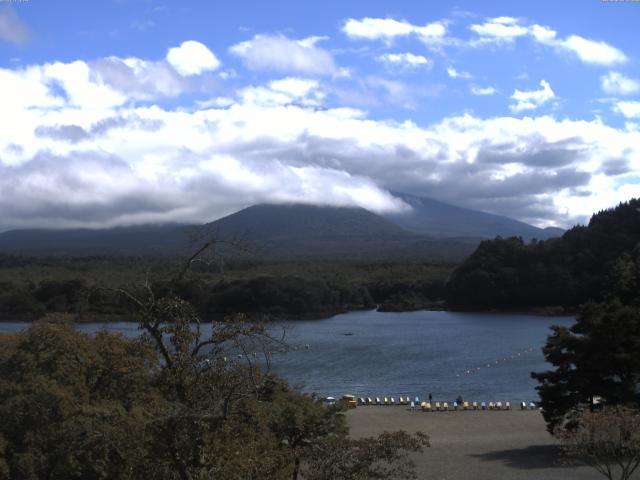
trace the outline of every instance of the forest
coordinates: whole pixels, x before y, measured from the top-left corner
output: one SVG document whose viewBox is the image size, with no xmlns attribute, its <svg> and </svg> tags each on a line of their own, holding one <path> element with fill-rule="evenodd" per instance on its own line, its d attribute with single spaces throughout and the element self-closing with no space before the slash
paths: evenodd
<svg viewBox="0 0 640 480">
<path fill-rule="evenodd" d="M 499 309 L 528 310 L 537 308 L 556 307 L 555 311 L 572 311 L 588 300 L 599 301 L 604 300 L 612 284 L 627 282 L 640 257 L 640 199 L 635 199 L 621 204 L 614 208 L 596 213 L 586 226 L 576 226 L 566 232 L 562 237 L 541 241 L 533 240 L 526 244 L 521 238 L 498 238 L 481 242 L 476 251 L 455 270 L 446 285 L 446 298 L 448 307 L 462 309 Z"/>
<path fill-rule="evenodd" d="M 444 283 L 455 265 L 420 263 L 380 263 L 362 264 L 327 262 L 287 262 L 259 263 L 246 261 L 221 263 L 218 258 L 194 264 L 188 275 L 177 287 L 181 296 L 191 302 L 205 318 L 220 318 L 229 313 L 242 312 L 246 314 L 287 318 L 320 318 L 355 309 L 410 310 L 442 307 Z M 31 320 L 48 313 L 71 313 L 79 321 L 119 319 L 131 317 L 132 307 L 120 293 L 123 288 L 148 280 L 156 293 L 164 292 L 170 274 L 183 259 L 177 258 L 129 257 L 23 257 L 12 255 L 0 255 L 0 320 Z"/>
</svg>

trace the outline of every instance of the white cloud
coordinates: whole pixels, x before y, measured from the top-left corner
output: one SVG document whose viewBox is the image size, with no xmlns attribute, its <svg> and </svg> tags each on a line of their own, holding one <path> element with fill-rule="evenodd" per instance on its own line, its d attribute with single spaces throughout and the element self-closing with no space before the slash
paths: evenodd
<svg viewBox="0 0 640 480">
<path fill-rule="evenodd" d="M 528 37 L 541 44 L 549 46 L 558 51 L 574 53 L 582 62 L 599 65 L 613 65 L 627 62 L 627 57 L 623 52 L 603 41 L 592 40 L 576 35 L 571 35 L 563 39 L 558 37 L 557 32 L 546 26 L 535 24 L 529 26 L 522 24 L 520 20 L 510 17 L 499 17 L 487 20 L 484 24 L 473 24 L 469 28 L 480 36 L 469 43 L 473 46 L 481 46 L 486 44 L 509 43 L 520 37 Z"/>
<path fill-rule="evenodd" d="M 494 87 L 488 86 L 490 87 L 482 87 L 472 86 L 471 89 L 472 94 L 478 96 L 488 96 L 493 95 L 497 93 L 497 91 Z"/>
<path fill-rule="evenodd" d="M 196 101 L 196 105 L 202 109 L 215 108 L 225 108 L 230 106 L 234 104 L 235 100 L 230 97 L 216 97 L 206 100 L 202 100 Z"/>
<path fill-rule="evenodd" d="M 44 78 L 41 67 L 37 66 L 20 69 L 13 70 L 0 68 L 0 102 L 4 111 L 0 117 L 0 121 L 8 116 L 8 112 L 15 113 L 34 107 L 46 108 L 60 106 L 64 103 L 62 99 L 54 95 Z"/>
<path fill-rule="evenodd" d="M 178 47 L 170 48 L 167 53 L 166 60 L 170 64 L 183 76 L 199 75 L 206 71 L 213 71 L 220 67 L 220 62 L 216 57 L 206 46 L 199 42 L 190 40 L 184 42 Z"/>
<path fill-rule="evenodd" d="M 316 80 L 290 77 L 272 81 L 266 86 L 248 87 L 241 89 L 238 93 L 244 104 L 251 104 L 263 107 L 268 106 L 301 105 L 314 107 L 321 106 L 321 103 L 325 96 L 325 93 Z"/>
<path fill-rule="evenodd" d="M 307 97 L 309 93 L 317 89 L 319 85 L 318 81 L 314 80 L 295 78 L 284 78 L 284 79 L 272 81 L 269 83 L 269 87 L 273 90 L 286 93 L 295 98 L 302 98 Z"/>
<path fill-rule="evenodd" d="M 543 26 L 535 24 L 528 28 L 530 33 L 534 38 L 535 40 L 541 43 L 546 44 L 550 44 L 554 42 L 557 36 L 557 32 L 547 26 Z"/>
<path fill-rule="evenodd" d="M 100 67 L 94 71 L 88 63 L 81 61 L 75 61 L 71 63 L 56 62 L 52 64 L 48 64 L 43 67 L 42 72 L 45 81 L 58 85 L 64 90 L 68 104 L 78 107 L 101 109 L 121 105 L 127 101 L 128 95 L 116 88 L 112 88 L 99 73 Z M 115 65 L 115 61 L 128 72 L 132 71 L 132 68 L 119 59 L 112 58 L 106 61 Z M 133 79 L 134 75 L 127 79 Z"/>
<path fill-rule="evenodd" d="M 256 35 L 253 39 L 241 42 L 231 47 L 230 51 L 241 58 L 247 67 L 253 70 L 269 70 L 290 73 L 298 73 L 310 75 L 334 75 L 340 73 L 330 52 L 315 45 L 320 37 L 312 37 L 300 40 L 293 40 L 281 35 Z"/>
<path fill-rule="evenodd" d="M 469 73 L 464 71 L 459 71 L 457 70 L 453 67 L 448 67 L 447 69 L 447 73 L 449 77 L 454 78 L 471 79 L 472 77 L 473 76 Z"/>
<path fill-rule="evenodd" d="M 611 71 L 607 75 L 601 76 L 601 86 L 604 92 L 613 95 L 627 95 L 639 92 L 640 90 L 640 81 L 627 77 L 620 73 Z"/>
<path fill-rule="evenodd" d="M 414 26 L 405 21 L 399 21 L 389 18 L 367 18 L 359 20 L 352 18 L 346 21 L 343 27 L 343 32 L 351 38 L 372 40 L 383 39 L 389 40 L 401 36 L 407 36 L 414 32 Z"/>
<path fill-rule="evenodd" d="M 400 21 L 390 18 L 374 18 L 366 17 L 358 20 L 353 18 L 347 20 L 342 29 L 347 36 L 353 39 L 381 40 L 389 42 L 398 37 L 405 37 L 411 35 L 415 35 L 422 41 L 427 44 L 436 44 L 442 42 L 446 34 L 446 28 L 444 24 L 439 22 L 430 23 L 423 26 L 414 25 L 404 20 Z"/>
<path fill-rule="evenodd" d="M 34 107 L 44 108 L 68 106 L 85 109 L 106 109 L 122 105 L 132 100 L 149 101 L 178 96 L 199 86 L 198 79 L 192 78 L 197 71 L 203 71 L 214 66 L 209 55 L 192 57 L 189 66 L 186 53 L 204 52 L 187 41 L 179 50 L 178 56 L 172 58 L 176 62 L 181 61 L 181 68 L 189 70 L 190 79 L 184 78 L 169 61 L 163 60 L 158 61 L 146 60 L 134 57 L 122 58 L 112 56 L 87 62 L 79 60 L 67 63 L 57 62 L 14 69 L 0 69 L 0 98 L 5 111 Z"/>
<path fill-rule="evenodd" d="M 495 17 L 491 19 L 491 22 L 497 24 L 509 25 L 516 24 L 518 23 L 518 19 L 513 17 L 505 16 L 501 16 L 499 17 Z"/>
<path fill-rule="evenodd" d="M 7 7 L 0 10 L 0 40 L 1 40 L 18 45 L 23 45 L 28 40 L 30 33 L 28 28 L 16 14 L 12 8 Z"/>
<path fill-rule="evenodd" d="M 407 53 L 388 53 L 378 56 L 377 60 L 390 66 L 397 66 L 409 68 L 416 68 L 420 67 L 427 68 L 431 68 L 433 64 L 433 61 L 421 55 L 416 55 L 407 51 Z"/>
<path fill-rule="evenodd" d="M 600 65 L 611 65 L 623 63 L 627 61 L 626 55 L 618 49 L 602 41 L 593 41 L 576 35 L 572 35 L 566 39 L 551 44 L 561 49 L 565 49 L 576 54 L 583 62 Z"/>
<path fill-rule="evenodd" d="M 542 79 L 539 86 L 543 87 L 539 90 L 529 91 L 521 91 L 516 89 L 511 98 L 517 102 L 509 108 L 514 112 L 518 112 L 535 109 L 552 99 L 556 97 L 548 82 Z"/>
<path fill-rule="evenodd" d="M 618 101 L 614 106 L 614 110 L 628 118 L 640 118 L 640 101 Z"/>
<path fill-rule="evenodd" d="M 171 109 L 128 101 L 155 78 L 150 66 L 172 73 L 174 79 L 185 81 L 166 61 L 119 59 L 105 65 L 96 62 L 60 63 L 10 70 L 0 68 L 0 102 L 4 108 L 0 121 L 0 229 L 21 226 L 109 226 L 155 221 L 206 222 L 253 203 L 293 201 L 339 205 L 358 205 L 378 211 L 401 211 L 405 206 L 388 193 L 395 190 L 430 196 L 453 203 L 512 216 L 541 225 L 553 222 L 568 225 L 595 211 L 640 194 L 640 186 L 623 180 L 640 170 L 640 131 L 611 128 L 600 121 L 559 120 L 551 116 L 497 117 L 453 116 L 424 127 L 410 121 L 379 120 L 355 108 L 323 106 L 326 86 L 317 78 L 289 77 L 241 89 L 231 98 L 220 97 L 192 109 Z M 362 80 L 385 94 L 406 102 L 407 85 L 369 76 Z M 541 105 L 548 101 L 550 86 L 542 81 L 540 91 L 514 93 L 515 104 Z M 634 116 L 640 115 L 640 102 L 620 103 L 619 108 Z M 126 72 L 123 81 L 113 72 Z"/>
<path fill-rule="evenodd" d="M 518 24 L 518 20 L 510 17 L 498 17 L 489 20 L 482 24 L 472 24 L 469 28 L 483 38 L 498 41 L 511 41 L 514 39 L 528 34 L 530 30 Z"/>
<path fill-rule="evenodd" d="M 79 107 L 96 108 L 104 108 L 123 104 L 131 100 L 153 101 L 162 98 L 176 97 L 190 90 L 191 83 L 181 75 L 167 61 L 152 61 L 131 57 L 124 59 L 116 57 L 108 57 L 89 62 L 77 61 L 69 63 L 56 62 L 42 66 L 42 73 L 46 81 L 58 86 L 62 89 L 69 104 Z"/>
</svg>

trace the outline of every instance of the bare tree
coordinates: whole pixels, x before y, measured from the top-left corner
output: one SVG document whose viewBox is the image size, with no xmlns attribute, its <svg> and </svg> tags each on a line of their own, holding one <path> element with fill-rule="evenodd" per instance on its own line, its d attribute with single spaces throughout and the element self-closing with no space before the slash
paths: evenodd
<svg viewBox="0 0 640 480">
<path fill-rule="evenodd" d="M 600 411 L 584 411 L 579 418 L 577 426 L 571 429 L 567 428 L 556 430 L 555 435 L 560 439 L 563 452 L 569 457 L 579 459 L 595 469 L 604 476 L 611 480 L 617 479 L 624 480 L 629 480 L 640 464 L 640 410 L 623 407 L 606 407 Z"/>
<path fill-rule="evenodd" d="M 181 480 L 190 480 L 203 477 L 216 478 L 210 471 L 217 460 L 212 460 L 206 452 L 213 451 L 216 443 L 214 432 L 222 432 L 227 428 L 229 417 L 242 401 L 249 400 L 260 402 L 261 391 L 268 380 L 269 350 L 286 348 L 283 337 L 273 337 L 262 322 L 249 320 L 242 314 L 230 315 L 221 320 L 204 322 L 191 304 L 180 297 L 176 290 L 187 275 L 194 263 L 206 257 L 215 258 L 210 252 L 217 245 L 230 243 L 212 240 L 203 244 L 181 264 L 159 294 L 147 276 L 144 285 L 117 290 L 133 304 L 143 334 L 143 341 L 158 352 L 162 360 L 159 379 L 163 393 L 173 406 L 166 414 L 151 421 L 149 425 L 161 443 L 160 447 L 172 461 L 174 470 Z M 261 365 L 255 352 L 262 352 L 265 360 Z"/>
</svg>

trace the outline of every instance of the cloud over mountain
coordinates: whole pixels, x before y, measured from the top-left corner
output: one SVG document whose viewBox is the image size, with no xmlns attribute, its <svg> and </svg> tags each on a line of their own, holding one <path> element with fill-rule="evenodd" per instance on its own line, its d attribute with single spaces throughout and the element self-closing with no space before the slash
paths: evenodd
<svg viewBox="0 0 640 480">
<path fill-rule="evenodd" d="M 399 212 L 409 207 L 390 192 L 404 192 L 512 217 L 541 226 L 552 224 L 569 226 L 597 210 L 640 194 L 640 113 L 633 47 L 591 32 L 543 25 L 515 15 L 486 18 L 475 16 L 417 16 L 418 20 L 349 13 L 333 21 L 333 31 L 310 32 L 300 26 L 275 30 L 239 30 L 230 38 L 208 43 L 201 34 L 139 50 L 135 42 L 114 42 L 114 49 L 93 58 L 68 56 L 27 62 L 15 57 L 0 68 L 0 212 L 0 230 L 20 226 L 109 226 L 158 221 L 206 222 L 256 202 L 294 202 L 365 207 L 378 212 Z M 152 35 L 163 29 L 159 16 L 155 27 L 135 34 Z M 24 48 L 14 42 L 4 42 L 6 50 Z M 572 79 L 580 74 L 579 89 Z"/>
</svg>

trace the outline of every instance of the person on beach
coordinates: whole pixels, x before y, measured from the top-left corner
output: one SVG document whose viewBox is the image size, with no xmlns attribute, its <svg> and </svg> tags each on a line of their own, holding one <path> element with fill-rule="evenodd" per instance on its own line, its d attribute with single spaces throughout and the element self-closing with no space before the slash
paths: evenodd
<svg viewBox="0 0 640 480">
<path fill-rule="evenodd" d="M 430 392 L 428 396 L 429 402 L 430 403 L 432 403 L 432 395 Z"/>
</svg>

